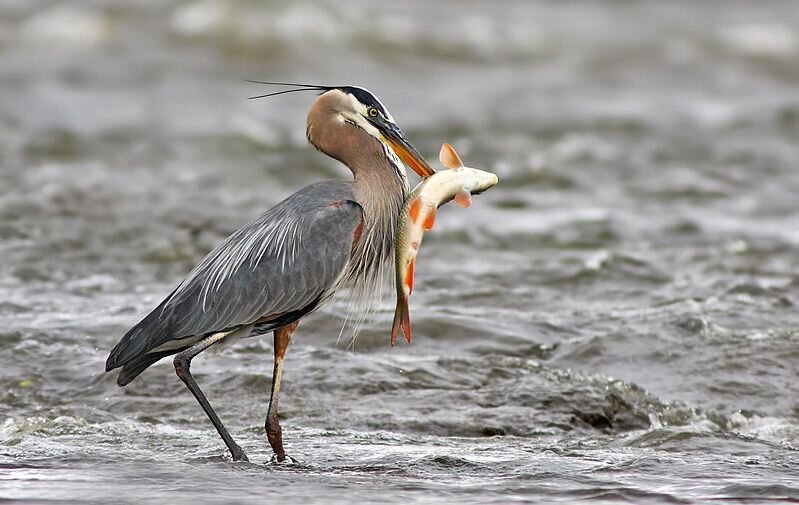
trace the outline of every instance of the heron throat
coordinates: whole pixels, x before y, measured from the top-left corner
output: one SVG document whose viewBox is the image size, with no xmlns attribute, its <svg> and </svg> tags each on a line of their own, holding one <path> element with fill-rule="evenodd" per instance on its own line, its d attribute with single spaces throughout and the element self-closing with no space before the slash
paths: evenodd
<svg viewBox="0 0 799 505">
<path fill-rule="evenodd" d="M 396 165 L 386 155 L 381 168 L 364 173 L 357 173 L 354 183 L 354 189 L 356 200 L 364 209 L 364 227 L 361 238 L 354 249 L 347 275 L 347 279 L 357 285 L 370 286 L 375 289 L 380 289 L 375 283 L 382 284 L 381 276 L 384 269 L 392 264 L 395 228 L 401 209 L 409 191 L 408 180 L 404 170 L 397 170 Z"/>
</svg>

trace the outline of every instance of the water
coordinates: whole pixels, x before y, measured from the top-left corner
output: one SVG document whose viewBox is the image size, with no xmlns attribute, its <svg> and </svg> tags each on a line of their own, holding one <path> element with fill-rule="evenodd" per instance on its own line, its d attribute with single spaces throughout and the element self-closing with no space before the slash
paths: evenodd
<svg viewBox="0 0 799 505">
<path fill-rule="evenodd" d="M 442 503 L 581 502 L 612 503 L 773 502 L 799 500 L 799 310 L 799 93 L 799 13 L 792 2 L 658 3 L 624 2 L 407 2 L 399 6 L 367 2 L 91 1 L 76 3 L 6 0 L 0 7 L 0 499 L 13 503 Z M 244 78 L 362 84 L 376 92 L 420 150 L 433 159 L 442 141 L 453 143 L 469 165 L 496 171 L 502 181 L 467 210 L 446 206 L 422 248 L 411 306 L 415 341 L 389 349 L 390 298 L 378 321 L 368 324 L 353 345 L 338 340 L 342 305 L 332 305 L 302 325 L 288 352 L 280 405 L 286 449 L 301 465 L 272 467 L 262 429 L 271 379 L 271 338 L 253 339 L 194 361 L 198 381 L 252 462 L 233 465 L 205 416 L 166 363 L 157 364 L 124 390 L 101 371 L 108 352 L 122 334 L 166 295 L 207 251 L 237 227 L 306 183 L 347 173 L 305 144 L 304 119 L 313 96 L 297 94 L 258 102 L 243 98 L 264 91 Z"/>
</svg>

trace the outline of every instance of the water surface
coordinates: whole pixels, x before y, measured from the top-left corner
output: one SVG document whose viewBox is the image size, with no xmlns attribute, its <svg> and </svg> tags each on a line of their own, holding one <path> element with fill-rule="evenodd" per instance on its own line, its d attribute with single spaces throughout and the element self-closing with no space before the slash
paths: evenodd
<svg viewBox="0 0 799 505">
<path fill-rule="evenodd" d="M 616 503 L 773 502 L 799 500 L 799 310 L 799 93 L 799 13 L 792 2 L 658 3 L 634 2 L 407 2 L 398 7 L 370 2 L 90 1 L 78 3 L 8 0 L 0 4 L 0 471 L 0 499 L 20 503 L 519 503 L 577 502 Z M 376 92 L 420 150 L 433 159 L 442 141 L 453 143 L 469 165 L 496 171 L 502 182 L 467 209 L 445 206 L 420 255 L 413 299 L 414 343 L 388 347 L 392 300 L 353 344 L 338 338 L 344 303 L 333 304 L 302 325 L 287 355 L 280 409 L 287 451 L 302 464 L 271 467 L 263 429 L 273 365 L 270 338 L 253 339 L 196 360 L 193 369 L 216 410 L 251 458 L 248 464 L 231 463 L 217 435 L 166 359 L 122 390 L 102 370 L 107 353 L 123 333 L 161 300 L 205 253 L 233 230 L 305 184 L 348 172 L 307 146 L 303 123 L 313 96 L 297 94 L 258 102 L 244 98 L 264 91 L 244 78 L 361 84 Z"/>
</svg>

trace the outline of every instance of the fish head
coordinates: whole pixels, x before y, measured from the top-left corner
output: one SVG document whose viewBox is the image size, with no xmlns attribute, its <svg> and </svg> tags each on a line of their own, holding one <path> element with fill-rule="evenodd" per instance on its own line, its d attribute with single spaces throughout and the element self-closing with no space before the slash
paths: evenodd
<svg viewBox="0 0 799 505">
<path fill-rule="evenodd" d="M 444 143 L 440 151 L 439 158 L 442 165 L 458 173 L 458 177 L 463 181 L 463 192 L 470 194 L 478 194 L 483 192 L 492 187 L 498 183 L 498 179 L 495 174 L 482 170 L 464 166 L 463 162 L 453 147 L 449 143 Z"/>
<path fill-rule="evenodd" d="M 472 194 L 479 194 L 489 189 L 498 183 L 498 177 L 494 173 L 474 168 L 464 166 L 457 170 L 464 171 L 464 175 L 466 180 L 464 184 L 464 189 Z"/>
</svg>

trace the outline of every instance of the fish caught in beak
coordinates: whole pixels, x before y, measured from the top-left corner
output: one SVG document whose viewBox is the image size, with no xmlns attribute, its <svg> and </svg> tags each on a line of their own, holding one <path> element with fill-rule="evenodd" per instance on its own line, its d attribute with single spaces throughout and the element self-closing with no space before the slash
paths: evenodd
<svg viewBox="0 0 799 505">
<path fill-rule="evenodd" d="M 436 218 L 438 208 L 452 200 L 464 207 L 469 207 L 472 202 L 472 195 L 481 193 L 497 184 L 498 179 L 495 174 L 474 168 L 466 167 L 452 146 L 445 143 L 442 147 L 439 157 L 442 164 L 447 168 L 420 182 L 406 199 L 397 221 L 394 239 L 395 283 L 397 294 L 397 301 L 391 333 L 391 345 L 394 346 L 398 335 L 404 334 L 407 342 L 411 343 L 411 329 L 409 311 L 409 298 L 412 292 L 416 258 L 425 232 L 432 229 Z"/>
<path fill-rule="evenodd" d="M 434 170 L 410 142 L 404 134 L 396 124 L 386 121 L 379 123 L 379 128 L 385 142 L 389 144 L 395 152 L 405 164 L 411 168 L 422 178 L 426 178 L 434 174 Z"/>
</svg>

